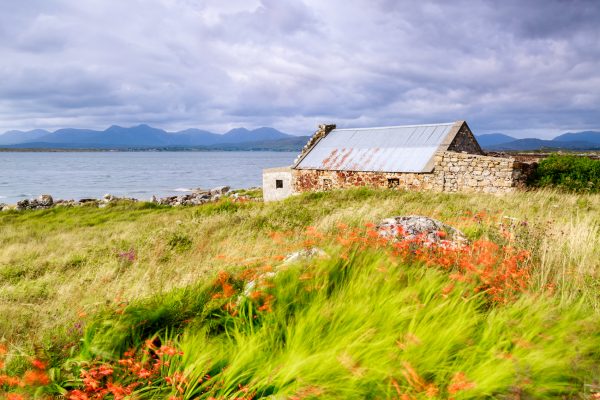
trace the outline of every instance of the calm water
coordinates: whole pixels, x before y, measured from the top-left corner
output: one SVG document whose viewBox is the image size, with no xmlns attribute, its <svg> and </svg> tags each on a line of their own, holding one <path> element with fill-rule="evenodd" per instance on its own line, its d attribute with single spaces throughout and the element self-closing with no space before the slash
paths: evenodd
<svg viewBox="0 0 600 400">
<path fill-rule="evenodd" d="M 262 185 L 262 168 L 290 165 L 298 153 L 278 152 L 128 152 L 20 153 L 0 152 L 0 202 L 14 203 L 25 198 L 32 198 L 45 193 L 50 194 L 56 199 L 78 199 L 87 197 L 98 198 L 107 193 L 141 199 L 148 199 L 153 195 L 162 196 L 180 194 L 197 187 L 209 189 L 221 185 L 227 185 L 233 188 L 244 188 Z"/>
</svg>

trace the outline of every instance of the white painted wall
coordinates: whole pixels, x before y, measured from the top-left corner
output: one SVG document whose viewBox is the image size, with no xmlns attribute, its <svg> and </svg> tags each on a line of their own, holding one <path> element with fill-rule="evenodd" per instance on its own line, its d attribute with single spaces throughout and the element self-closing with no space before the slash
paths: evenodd
<svg viewBox="0 0 600 400">
<path fill-rule="evenodd" d="M 292 195 L 292 173 L 290 167 L 282 167 L 263 170 L 263 198 L 265 202 L 282 200 Z M 276 188 L 276 180 L 281 180 L 283 184 L 283 188 Z"/>
</svg>

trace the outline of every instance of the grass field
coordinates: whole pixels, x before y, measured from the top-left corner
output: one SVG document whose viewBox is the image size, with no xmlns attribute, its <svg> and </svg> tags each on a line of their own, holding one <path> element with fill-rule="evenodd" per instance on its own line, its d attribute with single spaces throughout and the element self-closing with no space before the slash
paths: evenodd
<svg viewBox="0 0 600 400">
<path fill-rule="evenodd" d="M 536 191 L 505 195 L 420 193 L 359 189 L 348 191 L 306 194 L 276 204 L 223 202 L 191 208 L 166 208 L 147 203 L 120 203 L 101 209 L 88 207 L 0 213 L 0 385 L 13 396 L 66 396 L 72 398 L 262 398 L 555 398 L 592 398 L 600 383 L 600 196 Z M 474 243 L 468 255 L 398 253 L 398 248 L 371 239 L 369 225 L 391 215 L 429 215 L 462 230 Z M 313 244 L 326 250 L 330 257 L 280 266 L 285 255 Z M 248 293 L 249 282 L 262 285 Z M 528 256 L 516 260 L 515 249 Z M 31 365 L 35 358 L 46 365 Z M 490 296 L 494 289 L 502 296 Z"/>
</svg>

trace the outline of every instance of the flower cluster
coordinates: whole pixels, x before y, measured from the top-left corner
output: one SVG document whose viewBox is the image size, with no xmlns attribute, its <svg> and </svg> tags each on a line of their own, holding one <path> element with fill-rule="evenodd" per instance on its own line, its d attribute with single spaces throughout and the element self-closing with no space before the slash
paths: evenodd
<svg viewBox="0 0 600 400">
<path fill-rule="evenodd" d="M 116 400 L 132 395 L 136 388 L 156 384 L 171 387 L 172 391 L 180 394 L 184 392 L 187 381 L 182 372 L 177 371 L 169 373 L 170 365 L 184 354 L 181 351 L 169 343 L 163 345 L 157 337 L 146 341 L 143 348 L 137 351 L 131 350 L 124 353 L 123 358 L 112 364 L 103 362 L 91 363 L 88 367 L 82 368 L 80 374 L 81 384 L 79 389 L 71 390 L 66 397 L 70 400 L 80 400 L 103 399 L 109 396 Z M 179 398 L 176 394 L 173 399 Z"/>
<path fill-rule="evenodd" d="M 398 261 L 412 263 L 417 262 L 429 267 L 439 268 L 449 272 L 449 277 L 455 281 L 465 282 L 472 285 L 475 292 L 482 292 L 493 302 L 504 303 L 515 299 L 519 294 L 527 289 L 530 281 L 529 260 L 529 252 L 509 246 L 501 246 L 491 241 L 481 239 L 471 243 L 455 243 L 447 238 L 447 233 L 443 231 L 437 232 L 437 239 L 433 242 L 430 236 L 423 234 L 406 237 L 383 235 L 376 228 L 374 224 L 368 223 L 362 228 L 350 228 L 344 224 L 339 224 L 335 230 L 326 234 L 310 227 L 306 230 L 304 244 L 308 246 L 336 244 L 342 248 L 341 257 L 346 259 L 351 252 L 376 249 L 394 257 Z M 447 294 L 454 286 L 448 286 L 443 294 Z"/>
<path fill-rule="evenodd" d="M 50 384 L 51 380 L 46 371 L 47 367 L 47 363 L 35 358 L 30 361 L 30 367 L 20 376 L 9 375 L 1 372 L 5 369 L 4 359 L 7 353 L 7 349 L 6 346 L 0 344 L 0 390 L 8 394 L 6 399 L 13 400 L 21 400 L 25 398 L 23 394 L 15 392 L 19 391 L 23 393 L 32 392 L 39 388 Z"/>
<path fill-rule="evenodd" d="M 418 374 L 414 367 L 410 363 L 406 361 L 402 363 L 403 369 L 402 374 L 407 384 L 403 390 L 396 379 L 391 379 L 391 384 L 401 400 L 414 400 L 419 395 L 429 398 L 437 398 L 444 389 L 439 387 L 433 383 L 426 381 L 422 376 Z M 469 380 L 463 372 L 457 372 L 452 377 L 449 383 L 445 389 L 447 393 L 447 398 L 453 399 L 452 395 L 455 395 L 460 392 L 475 388 L 475 383 Z"/>
</svg>

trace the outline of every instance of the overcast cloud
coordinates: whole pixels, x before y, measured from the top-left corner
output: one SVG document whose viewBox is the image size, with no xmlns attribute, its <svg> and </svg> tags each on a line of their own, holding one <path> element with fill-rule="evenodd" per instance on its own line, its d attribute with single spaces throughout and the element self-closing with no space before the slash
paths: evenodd
<svg viewBox="0 0 600 400">
<path fill-rule="evenodd" d="M 0 130 L 73 127 L 102 129 L 112 124 L 129 125 L 145 123 L 171 130 L 195 127 L 223 132 L 233 127 L 271 126 L 295 134 L 311 134 L 318 123 L 329 122 L 345 127 L 393 125 L 466 119 L 476 133 L 503 132 L 519 136 L 551 137 L 567 130 L 600 129 L 600 1 L 580 1 L 479 1 L 307 0 L 204 1 L 200 0 L 30 0 L 0 2 Z"/>
</svg>

